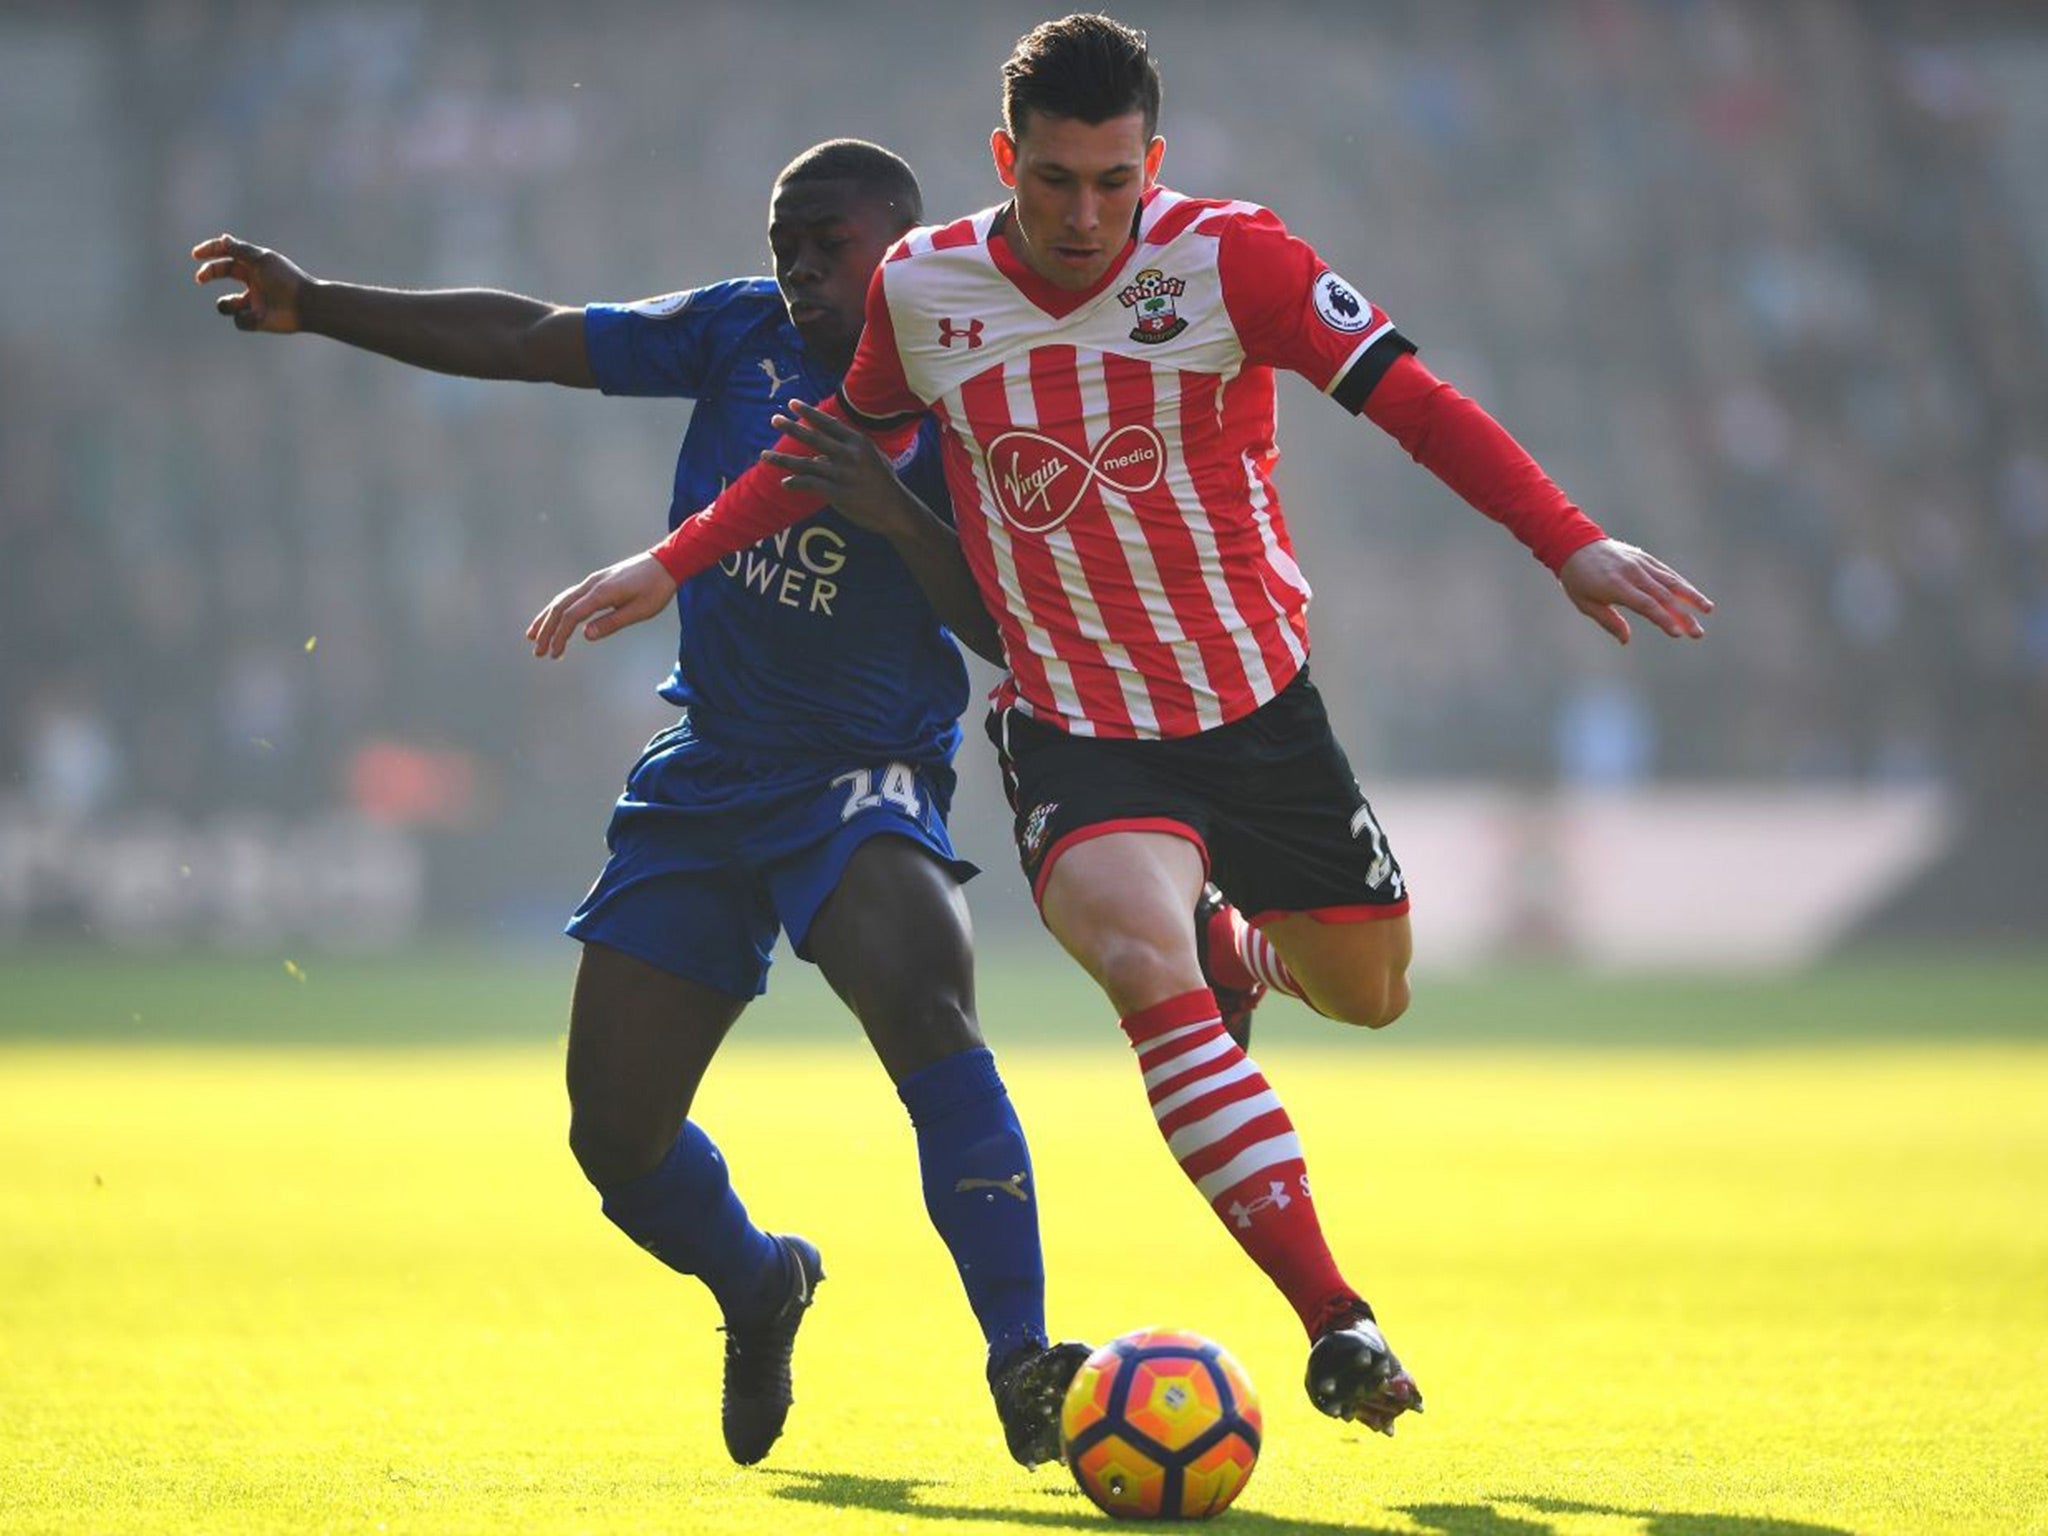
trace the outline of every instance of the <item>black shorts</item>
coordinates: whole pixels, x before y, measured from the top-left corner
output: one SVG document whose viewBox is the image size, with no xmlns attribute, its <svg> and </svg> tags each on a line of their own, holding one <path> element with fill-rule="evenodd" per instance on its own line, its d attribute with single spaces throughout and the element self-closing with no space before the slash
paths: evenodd
<svg viewBox="0 0 2048 1536">
<path fill-rule="evenodd" d="M 1329 725 L 1323 702 L 1304 668 L 1282 692 L 1246 717 L 1192 736 L 1157 741 L 1077 737 L 1031 719 L 1013 708 L 991 713 L 987 728 L 999 752 L 1022 867 L 1039 900 L 1057 857 L 1078 841 L 1118 831 L 1159 831 L 1190 837 L 1204 852 L 1210 878 L 1252 920 L 1308 911 L 1331 921 L 1397 916 L 1409 910 L 1403 873 Z"/>
</svg>

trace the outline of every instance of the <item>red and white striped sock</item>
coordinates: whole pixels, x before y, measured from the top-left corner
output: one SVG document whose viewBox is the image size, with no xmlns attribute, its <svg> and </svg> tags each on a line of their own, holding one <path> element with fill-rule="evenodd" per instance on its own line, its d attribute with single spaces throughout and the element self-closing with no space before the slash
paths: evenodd
<svg viewBox="0 0 2048 1536">
<path fill-rule="evenodd" d="M 1213 913 L 1202 936 L 1208 975 L 1226 987 L 1247 989 L 1261 982 L 1276 992 L 1300 999 L 1305 998 L 1302 988 L 1271 941 L 1234 907 L 1226 904 Z"/>
<path fill-rule="evenodd" d="M 1337 1302 L 1357 1297 L 1340 1274 L 1324 1239 L 1311 1197 L 1302 1151 L 1286 1111 L 1260 1071 L 1224 1031 L 1213 994 L 1205 988 L 1165 1000 L 1120 1021 L 1138 1056 L 1153 1114 L 1176 1160 L 1237 1242 L 1279 1288 L 1310 1331 Z"/>
</svg>

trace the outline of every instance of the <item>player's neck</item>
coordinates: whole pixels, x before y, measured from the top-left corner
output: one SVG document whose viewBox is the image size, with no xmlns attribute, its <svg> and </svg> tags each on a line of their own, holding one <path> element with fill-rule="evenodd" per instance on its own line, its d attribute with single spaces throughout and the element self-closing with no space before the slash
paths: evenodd
<svg viewBox="0 0 2048 1536">
<path fill-rule="evenodd" d="M 804 346 L 809 359 L 818 371 L 841 379 L 850 369 L 856 344 L 847 344 L 843 346 L 823 347 L 814 346 L 807 342 Z"/>
</svg>

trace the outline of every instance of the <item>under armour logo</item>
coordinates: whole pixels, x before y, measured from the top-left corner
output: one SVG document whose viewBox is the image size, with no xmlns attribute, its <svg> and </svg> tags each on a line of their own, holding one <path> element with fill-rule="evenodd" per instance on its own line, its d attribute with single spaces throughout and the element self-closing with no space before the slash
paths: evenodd
<svg viewBox="0 0 2048 1536">
<path fill-rule="evenodd" d="M 1024 1187 L 1028 1175 L 1020 1172 L 1003 1179 L 964 1178 L 956 1182 L 955 1193 L 967 1193 L 980 1189 L 1008 1194 L 1022 1203 L 1028 1203 L 1030 1198 Z"/>
<path fill-rule="evenodd" d="M 767 376 L 770 395 L 779 395 L 784 387 L 795 380 L 796 375 L 779 375 L 774 360 L 764 357 L 758 360 L 758 367 Z"/>
<path fill-rule="evenodd" d="M 989 446 L 986 457 L 989 478 L 1005 520 L 1024 533 L 1046 533 L 1060 526 L 1078 509 L 1091 485 L 1098 481 L 1124 495 L 1140 494 L 1156 486 L 1164 474 L 1165 450 L 1162 439 L 1151 426 L 1134 422 L 1107 434 L 1087 457 L 1057 439 L 1027 428 L 1001 433 Z"/>
<path fill-rule="evenodd" d="M 965 326 L 957 326 L 950 317 L 939 320 L 940 332 L 939 338 L 942 346 L 950 349 L 956 339 L 964 339 L 967 349 L 972 350 L 982 345 L 982 334 L 986 323 L 980 318 L 971 319 Z"/>
<path fill-rule="evenodd" d="M 1240 1229 L 1251 1228 L 1253 1216 L 1266 1209 L 1286 1209 L 1292 1202 L 1282 1181 L 1270 1181 L 1268 1193 L 1255 1199 L 1248 1204 L 1234 1201 L 1226 1210 Z"/>
</svg>

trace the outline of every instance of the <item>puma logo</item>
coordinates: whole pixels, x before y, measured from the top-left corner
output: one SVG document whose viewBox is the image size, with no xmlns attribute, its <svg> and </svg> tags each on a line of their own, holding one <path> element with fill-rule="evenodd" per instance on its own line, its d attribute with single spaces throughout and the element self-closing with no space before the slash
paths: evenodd
<svg viewBox="0 0 2048 1536">
<path fill-rule="evenodd" d="M 1028 1203 L 1030 1198 L 1024 1187 L 1027 1177 L 1026 1173 L 1020 1172 L 1003 1179 L 963 1178 L 956 1183 L 955 1193 L 969 1193 L 979 1188 L 1010 1195 L 1023 1203 Z"/>
<path fill-rule="evenodd" d="M 783 376 L 778 374 L 775 362 L 769 358 L 764 357 L 758 360 L 758 366 L 768 379 L 768 387 L 771 395 L 778 395 L 786 385 L 794 381 L 796 375 Z"/>
</svg>

